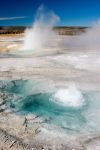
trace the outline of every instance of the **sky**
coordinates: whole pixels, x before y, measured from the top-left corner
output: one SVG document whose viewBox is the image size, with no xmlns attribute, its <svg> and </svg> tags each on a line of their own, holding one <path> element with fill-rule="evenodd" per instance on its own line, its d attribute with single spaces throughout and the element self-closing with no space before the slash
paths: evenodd
<svg viewBox="0 0 100 150">
<path fill-rule="evenodd" d="M 51 10 L 53 10 L 60 18 L 60 22 L 56 25 L 67 26 L 90 26 L 96 21 L 100 18 L 100 0 L 0 0 L 0 26 L 29 26 L 33 23 L 36 12 L 40 5 L 44 5 Z"/>
</svg>

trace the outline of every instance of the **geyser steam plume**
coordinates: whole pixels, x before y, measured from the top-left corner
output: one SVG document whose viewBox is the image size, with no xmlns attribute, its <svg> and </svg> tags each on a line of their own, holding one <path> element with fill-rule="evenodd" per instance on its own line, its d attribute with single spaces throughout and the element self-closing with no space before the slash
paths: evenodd
<svg viewBox="0 0 100 150">
<path fill-rule="evenodd" d="M 24 44 L 23 49 L 26 50 L 38 50 L 43 49 L 49 47 L 55 46 L 55 43 L 57 42 L 53 42 L 57 39 L 57 34 L 52 30 L 54 29 L 52 29 L 55 24 L 59 19 L 59 17 L 55 15 L 55 13 L 51 11 L 45 10 L 47 9 L 43 7 L 45 6 L 40 6 L 37 12 L 37 14 L 34 22 L 32 27 L 28 29 L 26 29 L 25 34 Z"/>
<path fill-rule="evenodd" d="M 52 11 L 47 10 L 43 5 L 41 6 L 40 6 L 38 10 L 33 24 L 31 28 L 26 29 L 25 34 L 23 46 L 22 50 L 30 51 L 34 52 L 50 48 L 51 51 L 52 47 L 57 49 L 61 48 L 60 49 L 68 50 L 72 49 L 79 50 L 96 50 L 100 49 L 100 41 L 99 43 L 100 35 L 100 21 L 96 22 L 91 28 L 87 28 L 85 32 L 86 33 L 82 33 L 77 36 L 64 36 L 64 38 L 61 38 L 53 29 L 53 28 L 57 21 L 59 21 L 59 17 Z"/>
</svg>

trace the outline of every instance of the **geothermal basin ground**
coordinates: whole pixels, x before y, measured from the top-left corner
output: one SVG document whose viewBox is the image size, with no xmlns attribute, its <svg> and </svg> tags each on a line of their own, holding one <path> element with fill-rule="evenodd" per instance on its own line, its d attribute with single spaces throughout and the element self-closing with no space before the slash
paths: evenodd
<svg viewBox="0 0 100 150">
<path fill-rule="evenodd" d="M 46 47 L 39 50 L 21 50 L 23 44 L 24 34 L 20 35 L 10 36 L 5 37 L 1 36 L 0 39 L 0 149 L 8 150 L 9 149 L 19 150 L 24 149 L 28 150 L 31 149 L 60 150 L 100 150 L 100 83 L 100 53 L 98 48 L 94 48 L 88 47 L 83 43 L 78 43 L 76 42 L 79 36 L 61 36 L 55 41 L 55 45 Z"/>
</svg>

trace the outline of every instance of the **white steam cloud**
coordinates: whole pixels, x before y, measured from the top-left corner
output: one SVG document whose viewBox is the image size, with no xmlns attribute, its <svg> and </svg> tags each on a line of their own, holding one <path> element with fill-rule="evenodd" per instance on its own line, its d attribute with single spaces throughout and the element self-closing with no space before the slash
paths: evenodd
<svg viewBox="0 0 100 150">
<path fill-rule="evenodd" d="M 68 50 L 82 50 L 86 51 L 93 50 L 99 50 L 100 48 L 100 41 L 99 43 L 100 35 L 100 20 L 95 23 L 91 28 L 87 28 L 85 32 L 80 34 L 76 36 L 63 36 L 63 39 L 62 36 L 58 36 L 58 34 L 52 29 L 57 22 L 59 21 L 59 17 L 52 11 L 48 11 L 48 10 L 43 7 L 45 6 L 40 6 L 37 12 L 35 20 L 32 27 L 27 29 L 26 28 L 24 40 L 23 47 L 22 49 L 27 51 L 27 52 L 31 51 L 35 52 L 36 51 L 47 49 L 49 48 L 52 49 L 52 47 L 57 49 L 63 50 L 61 49 Z"/>
</svg>

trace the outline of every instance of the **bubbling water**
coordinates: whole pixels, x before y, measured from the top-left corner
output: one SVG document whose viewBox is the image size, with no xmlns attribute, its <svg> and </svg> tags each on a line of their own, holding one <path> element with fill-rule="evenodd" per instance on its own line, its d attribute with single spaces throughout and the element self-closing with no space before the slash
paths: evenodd
<svg viewBox="0 0 100 150">
<path fill-rule="evenodd" d="M 85 103 L 83 96 L 81 93 L 81 91 L 77 89 L 75 85 L 71 85 L 66 89 L 60 89 L 54 94 L 53 99 L 57 102 L 62 104 L 63 105 L 67 106 L 68 108 L 68 106 L 71 107 L 82 107 Z"/>
</svg>

